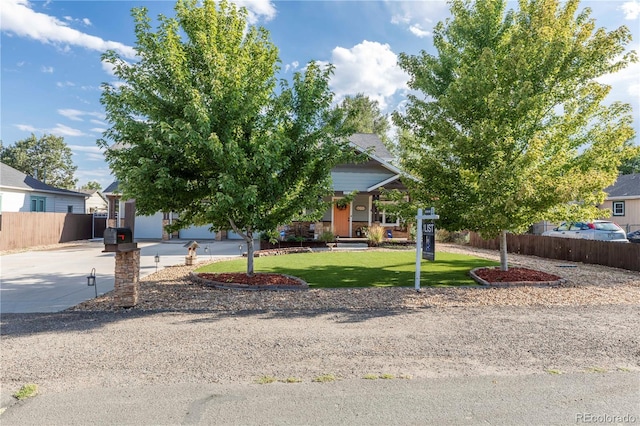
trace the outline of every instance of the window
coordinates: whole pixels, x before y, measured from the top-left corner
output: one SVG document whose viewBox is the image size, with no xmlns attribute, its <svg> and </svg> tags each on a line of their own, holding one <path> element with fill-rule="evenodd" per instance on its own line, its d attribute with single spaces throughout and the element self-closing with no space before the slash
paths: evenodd
<svg viewBox="0 0 640 426">
<path fill-rule="evenodd" d="M 67 208 L 67 213 L 73 213 L 73 205 L 68 205 Z"/>
<path fill-rule="evenodd" d="M 381 225 L 384 226 L 399 226 L 400 224 L 399 217 L 395 214 L 390 213 L 385 210 L 381 210 Z M 391 202 L 382 202 L 382 204 L 391 204 Z"/>
<path fill-rule="evenodd" d="M 33 212 L 45 212 L 46 210 L 46 197 L 36 196 L 32 196 L 31 199 L 31 207 L 30 211 Z"/>
<path fill-rule="evenodd" d="M 612 203 L 613 216 L 625 216 L 625 202 L 623 201 L 617 201 Z"/>
</svg>

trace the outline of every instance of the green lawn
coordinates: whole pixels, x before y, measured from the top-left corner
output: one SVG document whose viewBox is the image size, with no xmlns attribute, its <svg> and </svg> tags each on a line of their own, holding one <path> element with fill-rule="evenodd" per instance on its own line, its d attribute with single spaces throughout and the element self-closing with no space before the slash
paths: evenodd
<svg viewBox="0 0 640 426">
<path fill-rule="evenodd" d="M 415 274 L 415 251 L 351 251 L 349 252 L 328 252 L 293 254 L 255 258 L 255 271 L 280 273 L 298 277 L 306 281 L 311 287 L 324 288 L 414 286 Z M 435 262 L 422 261 L 421 286 L 439 287 L 477 284 L 467 274 L 472 268 L 499 265 L 495 262 L 465 255 L 437 252 Z M 246 272 L 246 258 L 230 261 L 226 261 L 210 264 L 198 269 L 196 272 Z"/>
</svg>

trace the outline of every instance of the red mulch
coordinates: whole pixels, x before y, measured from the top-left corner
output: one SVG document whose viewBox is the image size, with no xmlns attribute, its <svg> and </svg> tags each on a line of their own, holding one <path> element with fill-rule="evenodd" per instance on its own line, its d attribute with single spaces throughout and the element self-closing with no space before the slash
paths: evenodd
<svg viewBox="0 0 640 426">
<path fill-rule="evenodd" d="M 252 276 L 248 276 L 246 273 L 198 273 L 199 277 L 208 280 L 215 281 L 221 283 L 230 283 L 252 285 L 259 285 L 266 286 L 270 285 L 285 286 L 290 286 L 301 285 L 300 281 L 284 275 L 272 273 L 257 273 Z"/>
<path fill-rule="evenodd" d="M 498 268 L 486 268 L 475 271 L 476 275 L 481 278 L 490 283 L 509 282 L 546 282 L 560 280 L 561 277 L 551 274 L 525 268 L 509 268 L 508 271 L 502 271 Z"/>
</svg>

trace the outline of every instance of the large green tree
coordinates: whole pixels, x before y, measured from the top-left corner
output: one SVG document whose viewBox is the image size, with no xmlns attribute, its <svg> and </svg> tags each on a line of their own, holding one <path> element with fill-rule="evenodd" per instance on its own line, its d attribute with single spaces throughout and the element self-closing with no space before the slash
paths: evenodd
<svg viewBox="0 0 640 426">
<path fill-rule="evenodd" d="M 398 125 L 411 131 L 414 137 L 406 138 L 402 146 L 405 166 L 423 182 L 414 187 L 413 198 L 427 206 L 436 205 L 444 227 L 450 230 L 470 229 L 486 237 L 501 236 L 501 268 L 507 270 L 506 232 L 522 232 L 536 221 L 597 217 L 603 213 L 594 206 L 605 199 L 603 189 L 615 181 L 620 160 L 627 155 L 625 142 L 633 136 L 630 106 L 618 102 L 604 103 L 610 87 L 595 80 L 600 76 L 618 71 L 636 59 L 635 52 L 624 52 L 632 37 L 626 26 L 610 31 L 597 27 L 589 9 L 579 10 L 579 0 L 519 0 L 517 10 L 506 10 L 506 0 L 450 1 L 451 17 L 434 28 L 435 56 L 423 51 L 418 55 L 400 54 L 399 64 L 410 76 L 409 87 L 422 94 L 410 95 L 406 113 L 393 116 Z"/>
<path fill-rule="evenodd" d="M 390 146 L 390 141 L 387 133 L 390 128 L 390 124 L 387 115 L 382 114 L 378 101 L 371 99 L 362 93 L 359 93 L 353 96 L 346 96 L 340 104 L 340 106 L 346 113 L 345 125 L 350 127 L 354 132 L 375 134 L 382 140 L 385 145 Z"/>
<path fill-rule="evenodd" d="M 294 74 L 292 82 L 281 81 L 279 87 L 275 76 L 279 69 L 278 51 L 264 28 L 247 25 L 247 11 L 225 1 L 205 0 L 200 7 L 195 0 L 177 1 L 174 17 L 160 16 L 157 31 L 152 31 L 146 8 L 133 9 L 138 61 L 129 65 L 114 51 L 107 52 L 102 59 L 114 66 L 116 75 L 125 83 L 117 86 L 105 84 L 102 99 L 110 125 L 99 145 L 108 148 L 106 157 L 125 197 L 135 198 L 138 211 L 147 215 L 159 211 L 177 211 L 181 218 L 172 228 L 208 224 L 215 230 L 232 229 L 244 238 L 248 247 L 247 274 L 253 274 L 253 239 L 256 232 L 269 231 L 294 219 L 305 210 L 322 214 L 325 208 L 321 199 L 331 191 L 330 169 L 349 158 L 347 134 L 343 131 L 342 111 L 331 107 L 333 95 L 327 84 L 333 68 L 309 63 L 303 72 Z"/>
<path fill-rule="evenodd" d="M 77 182 L 73 175 L 77 169 L 72 160 L 72 152 L 61 137 L 49 134 L 45 134 L 38 138 L 32 133 L 30 137 L 17 141 L 13 146 L 3 147 L 0 143 L 0 161 L 26 174 L 57 188 L 74 189 Z"/>
</svg>

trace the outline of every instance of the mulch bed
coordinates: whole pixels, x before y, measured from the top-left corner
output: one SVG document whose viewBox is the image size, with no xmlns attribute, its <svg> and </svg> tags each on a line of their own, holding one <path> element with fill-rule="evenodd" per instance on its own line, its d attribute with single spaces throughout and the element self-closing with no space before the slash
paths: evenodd
<svg viewBox="0 0 640 426">
<path fill-rule="evenodd" d="M 565 281 L 562 278 L 556 275 L 521 267 L 513 267 L 504 272 L 499 268 L 478 268 L 471 271 L 471 276 L 482 284 L 521 284 L 525 283 L 529 284 L 559 284 Z"/>
<path fill-rule="evenodd" d="M 226 289 L 253 290 L 304 290 L 308 289 L 308 284 L 300 278 L 290 276 L 282 274 L 270 273 L 256 273 L 250 276 L 245 273 L 192 273 L 192 277 L 212 287 Z"/>
</svg>

